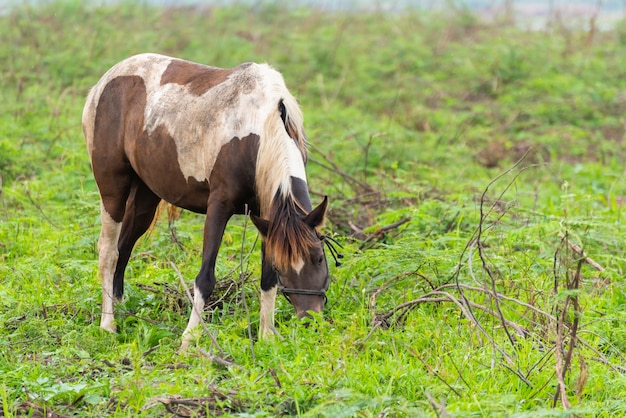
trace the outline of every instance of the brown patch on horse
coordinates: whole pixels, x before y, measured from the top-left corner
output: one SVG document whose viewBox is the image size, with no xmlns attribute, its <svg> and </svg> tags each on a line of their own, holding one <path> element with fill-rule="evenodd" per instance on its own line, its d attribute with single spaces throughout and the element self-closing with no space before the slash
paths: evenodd
<svg viewBox="0 0 626 418">
<path fill-rule="evenodd" d="M 206 66 L 188 61 L 180 60 L 173 60 L 163 73 L 160 81 L 161 85 L 170 83 L 174 83 L 186 86 L 191 94 L 199 96 L 205 93 L 213 87 L 225 81 L 232 72 L 232 70 Z"/>
<path fill-rule="evenodd" d="M 210 184 L 218 188 L 218 192 L 228 196 L 234 207 L 234 212 L 242 214 L 245 212 L 245 205 L 248 204 L 251 211 L 258 212 L 259 207 L 255 191 L 255 183 L 256 165 L 260 139 L 259 135 L 252 133 L 242 138 L 234 137 L 220 149 L 216 162 L 209 180 Z"/>
<path fill-rule="evenodd" d="M 142 144 L 142 151 L 134 151 L 134 144 L 127 147 L 131 161 L 136 172 L 159 197 L 175 205 L 199 213 L 205 213 L 210 189 L 207 181 L 199 181 L 192 177 L 185 178 L 178 161 L 178 154 L 175 140 L 164 125 L 159 125 Z M 141 152 L 141 158 L 135 157 L 135 152 Z"/>
<path fill-rule="evenodd" d="M 124 137 L 131 137 L 144 138 L 144 113 L 147 95 L 144 80 L 138 76 L 121 76 L 113 79 L 105 86 L 99 98 L 96 110 L 97 117 L 94 122 L 93 152 L 91 152 L 94 175 L 100 191 L 104 208 L 115 222 L 122 222 L 125 209 L 125 204 L 130 188 L 130 176 L 125 175 L 132 170 L 128 159 L 125 154 Z"/>
<path fill-rule="evenodd" d="M 214 193 L 224 193 L 224 189 L 235 202 L 235 212 L 243 214 L 247 202 L 251 211 L 258 212 L 258 205 L 255 201 L 254 179 L 256 167 L 256 157 L 259 145 L 259 136 L 252 133 L 243 138 L 234 138 L 222 147 L 218 155 L 214 169 L 211 176 L 210 183 L 217 186 Z M 164 200 L 158 207 L 154 222 L 150 227 L 150 231 L 161 214 L 167 210 L 168 219 L 169 223 L 179 218 L 180 214 L 178 207 Z M 189 210 L 205 214 L 209 188 L 205 181 L 200 183 L 189 177 L 188 182 L 199 184 L 207 187 L 207 195 L 200 194 L 197 201 Z M 174 148 L 171 152 L 176 152 Z"/>
<path fill-rule="evenodd" d="M 309 194 L 308 189 L 307 183 L 302 179 L 291 176 L 291 193 L 298 203 L 300 207 L 304 213 L 309 213 L 312 209 L 312 205 Z"/>
</svg>

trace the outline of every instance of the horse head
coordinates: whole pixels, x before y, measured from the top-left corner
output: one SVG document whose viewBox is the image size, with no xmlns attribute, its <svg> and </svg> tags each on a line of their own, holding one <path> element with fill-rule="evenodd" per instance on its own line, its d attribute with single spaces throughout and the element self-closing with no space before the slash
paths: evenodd
<svg viewBox="0 0 626 418">
<path fill-rule="evenodd" d="M 324 240 L 318 229 L 323 223 L 328 202 L 326 197 L 319 205 L 307 214 L 300 216 L 291 211 L 273 210 L 269 220 L 263 219 L 251 214 L 251 219 L 263 237 L 265 257 L 275 270 L 278 277 L 278 289 L 289 301 L 294 307 L 299 318 L 307 316 L 309 311 L 318 313 L 322 312 L 326 299 L 326 292 L 330 282 L 328 266 L 324 249 Z"/>
</svg>

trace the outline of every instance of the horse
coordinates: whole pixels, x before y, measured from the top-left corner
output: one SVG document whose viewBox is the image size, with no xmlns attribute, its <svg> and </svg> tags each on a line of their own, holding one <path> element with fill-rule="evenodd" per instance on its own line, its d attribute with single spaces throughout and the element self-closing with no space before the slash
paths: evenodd
<svg viewBox="0 0 626 418">
<path fill-rule="evenodd" d="M 316 208 L 312 207 L 305 171 L 307 152 L 302 113 L 296 100 L 287 89 L 282 75 L 268 64 L 245 63 L 229 69 L 214 67 L 158 54 L 146 53 L 127 58 L 110 68 L 89 92 L 82 114 L 82 126 L 94 176 L 100 195 L 101 229 L 98 241 L 98 269 L 102 285 L 102 309 L 100 327 L 115 333 L 114 304 L 123 298 L 124 273 L 135 243 L 150 227 L 160 201 L 205 215 L 201 268 L 195 279 L 192 311 L 182 337 L 181 349 L 185 350 L 191 339 L 191 331 L 201 322 L 201 313 L 216 284 L 215 269 L 218 252 L 227 223 L 233 215 L 248 212 L 262 239 L 261 258 L 259 339 L 277 334 L 274 324 L 275 298 L 279 290 L 286 296 L 300 318 L 323 311 L 330 278 L 324 247 L 324 238 L 320 232 L 328 205 L 326 196 Z"/>
</svg>

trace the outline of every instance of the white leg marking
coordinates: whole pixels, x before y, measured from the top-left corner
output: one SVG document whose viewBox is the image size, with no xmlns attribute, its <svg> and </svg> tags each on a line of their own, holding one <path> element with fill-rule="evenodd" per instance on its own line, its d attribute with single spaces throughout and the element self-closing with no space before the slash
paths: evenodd
<svg viewBox="0 0 626 418">
<path fill-rule="evenodd" d="M 101 219 L 102 227 L 98 243 L 99 257 L 99 273 L 102 285 L 102 312 L 101 316 L 100 327 L 111 332 L 115 332 L 114 311 L 113 278 L 119 253 L 117 247 L 119 237 L 122 223 L 115 222 L 107 212 L 101 202 Z"/>
<path fill-rule="evenodd" d="M 267 291 L 261 290 L 260 309 L 259 339 L 267 338 L 273 335 L 279 335 L 274 326 L 274 317 L 275 303 L 277 291 L 277 286 L 274 286 L 273 288 Z"/>
<path fill-rule="evenodd" d="M 194 299 L 191 313 L 187 327 L 183 333 L 181 345 L 179 352 L 182 352 L 186 350 L 190 342 L 193 338 L 193 333 L 190 332 L 197 327 L 201 320 L 202 313 L 204 309 L 205 302 L 203 298 L 199 289 L 194 285 Z"/>
</svg>

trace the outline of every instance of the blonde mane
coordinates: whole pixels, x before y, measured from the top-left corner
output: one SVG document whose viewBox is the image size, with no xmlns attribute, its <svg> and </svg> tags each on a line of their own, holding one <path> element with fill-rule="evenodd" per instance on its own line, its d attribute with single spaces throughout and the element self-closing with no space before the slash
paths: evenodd
<svg viewBox="0 0 626 418">
<path fill-rule="evenodd" d="M 261 217 L 269 221 L 268 233 L 265 239 L 266 253 L 281 272 L 303 261 L 313 246 L 319 243 L 315 233 L 311 233 L 311 228 L 303 222 L 302 218 L 309 213 L 292 193 L 292 178 L 298 178 L 306 182 L 305 165 L 308 157 L 307 146 L 303 124 L 303 114 L 296 100 L 288 91 L 280 74 L 267 65 L 265 74 L 273 108 L 265 121 L 257 158 L 256 181 L 257 195 L 260 201 Z"/>
<path fill-rule="evenodd" d="M 256 165 L 256 191 L 259 198 L 261 216 L 267 219 L 271 210 L 274 198 L 279 190 L 286 197 L 291 196 L 291 177 L 299 178 L 306 182 L 305 166 L 307 158 L 307 145 L 303 125 L 303 116 L 296 100 L 289 92 L 284 83 L 282 75 L 268 66 L 264 66 L 264 76 L 266 92 L 270 104 L 263 125 Z M 280 105 L 284 106 L 284 123 L 281 117 Z"/>
</svg>

